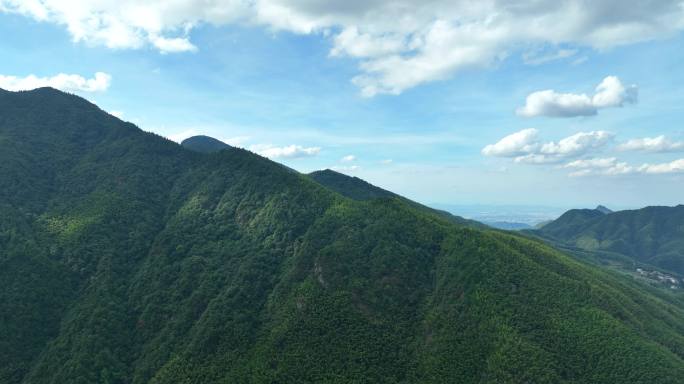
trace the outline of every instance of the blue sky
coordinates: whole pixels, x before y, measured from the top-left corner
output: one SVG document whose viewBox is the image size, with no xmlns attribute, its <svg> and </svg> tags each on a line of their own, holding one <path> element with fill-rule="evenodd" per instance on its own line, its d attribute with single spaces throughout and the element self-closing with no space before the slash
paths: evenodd
<svg viewBox="0 0 684 384">
<path fill-rule="evenodd" d="M 52 85 L 76 93 L 148 131 L 178 140 L 192 134 L 206 134 L 263 154 L 303 172 L 331 167 L 425 203 L 460 204 L 503 204 L 634 207 L 658 204 L 681 204 L 684 163 L 684 115 L 684 44 L 684 18 L 669 9 L 654 9 L 639 15 L 607 17 L 603 8 L 585 9 L 576 29 L 571 17 L 559 19 L 568 24 L 556 31 L 529 31 L 517 24 L 526 17 L 533 22 L 555 17 L 555 10 L 500 10 L 496 0 L 464 21 L 440 8 L 407 4 L 401 12 L 429 15 L 397 27 L 382 17 L 385 1 L 338 10 L 311 6 L 317 2 L 277 1 L 263 6 L 265 10 L 286 9 L 291 18 L 268 18 L 269 13 L 260 9 L 257 16 L 228 16 L 210 9 L 198 16 L 182 8 L 174 13 L 161 6 L 140 11 L 146 18 L 133 18 L 116 7 L 97 9 L 87 6 L 82 13 L 110 15 L 94 27 L 52 1 L 38 1 L 30 10 L 13 1 L 0 1 L 0 88 Z M 88 84 L 98 71 L 108 78 Z M 432 11 L 447 15 L 443 22 L 430 16 Z M 54 80 L 57 74 L 69 74 L 80 78 Z M 587 14 L 598 20 L 587 25 Z M 477 30 L 476 38 L 463 31 Z M 516 32 L 498 33 L 504 27 Z M 604 83 L 605 91 L 595 89 Z"/>
</svg>

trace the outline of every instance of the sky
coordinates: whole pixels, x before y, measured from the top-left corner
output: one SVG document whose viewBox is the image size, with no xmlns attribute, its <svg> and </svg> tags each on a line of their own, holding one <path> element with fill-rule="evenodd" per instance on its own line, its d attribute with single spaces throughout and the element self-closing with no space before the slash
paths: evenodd
<svg viewBox="0 0 684 384">
<path fill-rule="evenodd" d="M 176 141 L 201 133 L 243 147 L 303 172 L 329 168 L 349 174 L 426 204 L 469 205 L 540 205 L 558 207 L 592 207 L 599 204 L 617 208 L 681 204 L 684 181 L 684 6 L 683 0 L 629 1 L 483 0 L 479 1 L 277 0 L 131 1 L 127 0 L 0 0 L 0 89 L 19 90 L 50 86 L 81 95 L 111 114 Z"/>
</svg>

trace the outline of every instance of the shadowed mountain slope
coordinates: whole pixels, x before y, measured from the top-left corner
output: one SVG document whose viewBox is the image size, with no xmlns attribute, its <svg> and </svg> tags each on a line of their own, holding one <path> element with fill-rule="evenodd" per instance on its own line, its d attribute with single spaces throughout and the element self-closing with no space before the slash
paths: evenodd
<svg viewBox="0 0 684 384">
<path fill-rule="evenodd" d="M 200 135 L 196 136 L 193 136 L 182 141 L 181 144 L 184 148 L 194 151 L 204 153 L 208 153 L 220 151 L 226 149 L 231 148 L 231 146 L 221 141 L 208 136 Z"/>
</svg>

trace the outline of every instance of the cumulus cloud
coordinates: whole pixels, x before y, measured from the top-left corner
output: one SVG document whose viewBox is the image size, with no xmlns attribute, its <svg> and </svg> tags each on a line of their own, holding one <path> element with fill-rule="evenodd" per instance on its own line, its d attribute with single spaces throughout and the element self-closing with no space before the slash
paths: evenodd
<svg viewBox="0 0 684 384">
<path fill-rule="evenodd" d="M 599 158 L 575 160 L 565 165 L 565 168 L 576 169 L 568 175 L 572 177 L 577 177 L 593 175 L 621 175 L 633 173 L 638 170 L 624 162 L 620 162 L 614 157 L 610 158 Z"/>
<path fill-rule="evenodd" d="M 249 147 L 250 150 L 262 156 L 273 159 L 280 158 L 290 158 L 290 159 L 315 156 L 319 154 L 321 149 L 320 147 L 305 147 L 298 145 L 292 145 L 280 147 L 262 144 L 257 144 Z"/>
<path fill-rule="evenodd" d="M 571 117 L 596 115 L 601 108 L 621 107 L 625 104 L 637 103 L 638 89 L 636 85 L 624 86 L 617 76 L 606 76 L 596 88 L 592 97 L 585 94 L 559 93 L 553 90 L 546 90 L 534 92 L 527 96 L 525 105 L 516 111 L 518 115 L 526 117 L 546 116 L 551 117 Z"/>
<path fill-rule="evenodd" d="M 653 164 L 646 163 L 639 166 L 628 165 L 628 163 L 618 161 L 615 157 L 609 158 L 600 158 L 577 160 L 571 162 L 565 165 L 565 168 L 571 168 L 576 170 L 569 174 L 571 177 L 592 176 L 610 176 L 632 174 L 662 174 L 679 173 L 684 172 L 684 159 L 680 159 L 665 163 Z"/>
<path fill-rule="evenodd" d="M 593 131 L 589 132 L 580 132 L 556 142 L 552 142 L 546 143 L 541 146 L 540 153 L 547 155 L 551 155 L 565 157 L 583 154 L 589 150 L 602 147 L 613 139 L 614 134 L 606 131 Z"/>
<path fill-rule="evenodd" d="M 645 164 L 639 167 L 639 171 L 643 173 L 652 174 L 658 174 L 677 173 L 684 172 L 684 159 L 678 159 L 668 163 L 652 164 Z"/>
<path fill-rule="evenodd" d="M 345 156 L 339 161 L 344 162 L 352 162 L 356 160 L 356 157 L 353 155 L 349 155 Z"/>
<path fill-rule="evenodd" d="M 502 138 L 499 142 L 485 146 L 481 153 L 487 156 L 514 158 L 515 162 L 520 163 L 537 164 L 556 163 L 568 158 L 580 156 L 594 149 L 602 147 L 611 141 L 614 136 L 611 132 L 601 131 L 581 132 L 562 139 L 557 142 L 541 142 L 538 137 L 538 131 L 533 128 L 525 129 Z"/>
<path fill-rule="evenodd" d="M 529 128 L 509 135 L 503 138 L 495 144 L 490 144 L 483 148 L 482 153 L 487 156 L 506 157 L 516 157 L 534 152 L 539 148 L 540 144 L 538 140 L 538 130 L 533 128 Z"/>
<path fill-rule="evenodd" d="M 667 152 L 684 151 L 684 142 L 674 142 L 668 139 L 663 135 L 652 138 L 641 138 L 628 140 L 628 141 L 619 145 L 617 149 L 624 151 L 634 151 L 657 152 Z"/>
<path fill-rule="evenodd" d="M 150 46 L 166 53 L 192 51 L 198 49 L 190 40 L 192 30 L 198 25 L 207 24 L 219 26 L 233 24 L 254 25 L 301 34 L 318 34 L 329 37 L 332 57 L 349 56 L 359 60 L 360 74 L 352 79 L 366 97 L 382 93 L 397 94 L 423 83 L 448 78 L 465 69 L 494 66 L 508 56 L 521 50 L 530 51 L 530 47 L 565 47 L 555 53 L 558 58 L 568 57 L 576 47 L 603 49 L 672 35 L 684 29 L 684 9 L 680 0 L 638 1 L 609 0 L 585 2 L 542 0 L 522 0 L 514 2 L 503 0 L 354 1 L 346 0 L 320 1 L 298 0 L 208 0 L 199 2 L 191 0 L 150 0 L 143 2 L 135 0 L 31 0 L 0 0 L 0 11 L 22 14 L 44 22 L 51 22 L 64 26 L 76 41 L 116 48 L 141 48 Z M 527 59 L 531 64 L 539 64 L 555 58 L 551 56 Z"/>
<path fill-rule="evenodd" d="M 0 75 L 0 88 L 12 91 L 30 90 L 42 87 L 51 87 L 69 92 L 99 92 L 106 91 L 109 87 L 111 83 L 111 77 L 108 73 L 96 72 L 93 78 L 88 79 L 76 74 L 67 74 L 61 73 L 51 77 L 38 77 L 34 75 L 30 75 L 23 77 Z"/>
</svg>

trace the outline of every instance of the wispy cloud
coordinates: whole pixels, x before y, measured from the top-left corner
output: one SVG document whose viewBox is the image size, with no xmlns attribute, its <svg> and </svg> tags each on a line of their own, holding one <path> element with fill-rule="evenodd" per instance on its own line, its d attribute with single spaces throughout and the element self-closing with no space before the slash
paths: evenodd
<svg viewBox="0 0 684 384">
<path fill-rule="evenodd" d="M 684 159 L 674 160 L 670 162 L 653 164 L 647 163 L 636 166 L 632 166 L 625 162 L 621 162 L 613 157 L 611 158 L 597 158 L 573 161 L 565 165 L 566 168 L 570 168 L 577 169 L 569 175 L 575 177 L 600 175 L 605 176 L 610 176 L 632 174 L 665 174 L 680 173 L 684 172 Z"/>
<path fill-rule="evenodd" d="M 580 51 L 577 49 L 559 49 L 552 52 L 545 52 L 533 51 L 523 54 L 523 60 L 526 64 L 531 65 L 539 65 L 554 61 L 563 59 L 571 57 L 577 54 Z"/>
</svg>

